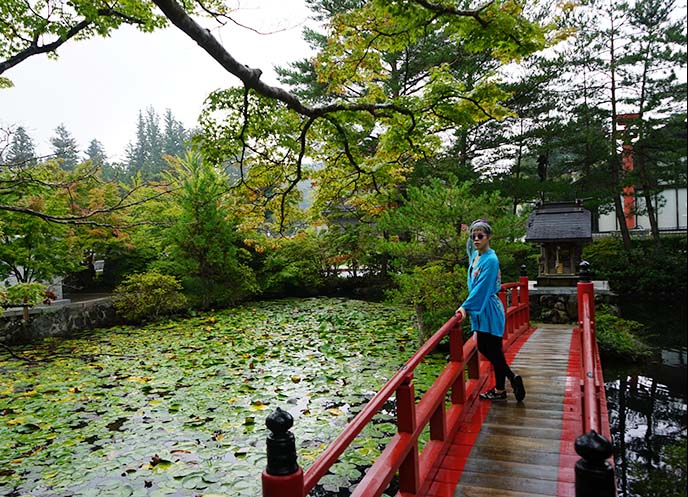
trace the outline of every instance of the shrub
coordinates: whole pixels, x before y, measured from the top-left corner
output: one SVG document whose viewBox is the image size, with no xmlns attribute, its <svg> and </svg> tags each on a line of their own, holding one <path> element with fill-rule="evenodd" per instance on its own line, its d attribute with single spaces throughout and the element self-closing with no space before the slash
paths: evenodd
<svg viewBox="0 0 688 497">
<path fill-rule="evenodd" d="M 0 288 L 0 307 L 25 304 L 31 307 L 40 303 L 46 298 L 46 290 L 45 285 L 35 282 L 30 283 L 19 283 L 9 287 L 4 288 Z"/>
<path fill-rule="evenodd" d="M 682 236 L 662 237 L 663 248 L 657 249 L 652 239 L 637 239 L 633 241 L 634 247 L 625 251 L 620 239 L 612 237 L 597 240 L 583 250 L 583 258 L 590 263 L 595 279 L 608 280 L 612 290 L 618 293 L 623 297 L 630 296 L 634 298 L 650 298 L 654 299 L 669 295 L 679 299 L 685 299 L 687 278 L 686 253 L 686 237 Z"/>
<path fill-rule="evenodd" d="M 453 315 L 461 301 L 466 295 L 465 285 L 458 284 L 466 280 L 464 269 L 459 267 L 452 271 L 448 271 L 442 264 L 432 263 L 425 266 L 414 268 L 413 273 L 403 273 L 394 277 L 398 287 L 388 293 L 388 298 L 394 302 L 400 303 L 413 304 L 416 312 L 417 324 L 419 328 L 420 342 L 423 343 Z"/>
<path fill-rule="evenodd" d="M 267 295 L 291 296 L 316 295 L 323 287 L 325 279 L 324 273 L 323 248 L 316 234 L 301 233 L 293 238 L 286 238 L 280 241 L 279 245 L 269 250 L 265 258 L 261 271 L 260 277 L 262 290 Z"/>
<path fill-rule="evenodd" d="M 595 318 L 595 331 L 599 349 L 601 353 L 611 356 L 628 360 L 634 360 L 648 357 L 651 353 L 651 349 L 639 336 L 644 330 L 644 325 L 636 321 L 624 319 L 620 317 L 602 312 L 597 312 Z"/>
<path fill-rule="evenodd" d="M 181 292 L 181 283 L 174 277 L 154 271 L 131 275 L 125 279 L 123 283 L 116 288 L 113 294 L 113 305 L 119 315 L 130 321 L 153 321 L 161 316 L 171 314 L 184 308 L 187 302 L 186 298 Z"/>
</svg>

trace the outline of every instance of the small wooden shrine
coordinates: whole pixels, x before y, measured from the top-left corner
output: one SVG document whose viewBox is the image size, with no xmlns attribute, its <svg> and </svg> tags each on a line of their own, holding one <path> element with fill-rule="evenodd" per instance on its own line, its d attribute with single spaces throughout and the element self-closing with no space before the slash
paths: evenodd
<svg viewBox="0 0 688 497">
<path fill-rule="evenodd" d="M 560 202 L 542 203 L 538 205 L 527 221 L 527 228 L 526 241 L 539 244 L 540 248 L 537 283 L 538 286 L 556 287 L 575 286 L 577 282 L 583 247 L 592 242 L 592 219 L 590 211 L 582 207 L 581 200 L 570 202 Z"/>
</svg>

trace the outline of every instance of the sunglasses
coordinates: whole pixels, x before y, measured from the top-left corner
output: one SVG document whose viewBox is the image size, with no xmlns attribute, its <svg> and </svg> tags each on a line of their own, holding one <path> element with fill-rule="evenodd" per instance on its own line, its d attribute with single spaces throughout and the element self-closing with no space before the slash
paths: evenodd
<svg viewBox="0 0 688 497">
<path fill-rule="evenodd" d="M 482 233 L 474 233 L 476 234 L 471 234 L 471 238 L 474 240 L 481 240 L 486 237 L 486 235 Z"/>
</svg>

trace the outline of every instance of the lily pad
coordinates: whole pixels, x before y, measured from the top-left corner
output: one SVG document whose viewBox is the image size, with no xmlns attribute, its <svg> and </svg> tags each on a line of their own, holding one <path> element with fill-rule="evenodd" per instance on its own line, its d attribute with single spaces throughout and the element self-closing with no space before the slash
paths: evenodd
<svg viewBox="0 0 688 497">
<path fill-rule="evenodd" d="M 412 309 L 346 299 L 314 298 L 251 303 L 234 309 L 140 327 L 117 327 L 80 333 L 69 339 L 54 340 L 16 349 L 19 354 L 37 361 L 28 365 L 0 352 L 0 469 L 0 486 L 18 495 L 41 497 L 56 495 L 90 496 L 106 490 L 136 497 L 204 495 L 260 497 L 260 475 L 266 465 L 264 418 L 278 406 L 294 415 L 293 431 L 297 442 L 300 464 L 306 469 L 369 398 L 394 374 L 407 357 L 399 357 L 398 345 L 415 341 Z M 395 429 L 392 416 L 380 413 L 342 457 L 341 467 L 333 470 L 331 486 L 359 477 L 360 468 L 372 462 Z M 120 487 L 95 487 L 95 482 L 116 481 Z M 418 392 L 425 380 L 421 373 L 415 379 Z M 213 326 L 210 334 L 203 328 Z"/>
</svg>

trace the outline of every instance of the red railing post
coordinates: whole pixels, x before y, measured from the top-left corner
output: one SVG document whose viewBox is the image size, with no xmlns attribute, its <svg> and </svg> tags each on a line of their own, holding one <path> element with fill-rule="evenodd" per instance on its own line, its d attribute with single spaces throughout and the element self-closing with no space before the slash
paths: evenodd
<svg viewBox="0 0 688 497">
<path fill-rule="evenodd" d="M 594 286 L 591 280 L 591 274 L 589 270 L 589 263 L 586 261 L 582 261 L 580 265 L 579 281 L 577 285 L 578 322 L 581 327 L 585 318 L 584 313 L 584 307 L 583 302 L 586 295 L 589 303 L 589 317 L 592 323 L 594 320 Z"/>
<path fill-rule="evenodd" d="M 524 315 L 523 317 L 526 328 L 530 328 L 530 316 L 529 293 L 529 282 L 527 274 L 527 270 L 526 265 L 521 265 L 520 270 L 520 276 L 519 281 L 520 285 L 519 298 L 519 304 L 525 304 L 524 309 Z"/>
<path fill-rule="evenodd" d="M 380 456 L 352 492 L 352 497 L 376 497 L 382 495 L 395 475 L 399 474 L 399 491 L 401 495 L 416 495 L 429 485 L 431 475 L 448 442 L 468 414 L 466 402 L 468 393 L 474 399 L 486 378 L 488 362 L 478 351 L 475 337 L 463 343 L 462 328 L 459 319 L 453 316 L 431 337 L 413 355 L 374 396 L 305 472 L 297 465 L 294 435 L 289 432 L 294 420 L 287 412 L 277 409 L 265 423 L 272 432 L 268 437 L 268 464 L 262 476 L 263 497 L 305 497 L 316 485 L 387 401 L 396 393 L 398 433 L 392 437 Z M 437 346 L 448 334 L 450 343 L 449 362 L 426 393 L 416 404 L 413 380 L 415 369 Z M 518 296 L 512 294 L 512 303 L 507 320 L 514 323 L 520 304 L 516 304 Z M 427 426 L 430 431 L 430 439 L 420 453 L 418 439 Z M 503 291 L 517 291 L 520 284 L 513 282 L 504 285 Z M 446 396 L 450 389 L 452 406 L 447 409 L 445 403 Z M 525 329 L 511 325 L 508 331 L 521 333 Z M 464 379 L 467 369 L 469 380 Z"/>
<path fill-rule="evenodd" d="M 583 416 L 582 423 L 584 434 L 576 438 L 574 449 L 582 457 L 575 463 L 575 497 L 616 497 L 616 487 L 614 470 L 608 459 L 612 456 L 613 450 L 611 442 L 599 432 L 602 431 L 601 406 L 601 396 L 599 390 L 605 388 L 597 374 L 599 356 L 595 333 L 594 308 L 594 286 L 592 282 L 588 262 L 584 261 L 580 264 L 580 280 L 577 285 L 578 295 L 578 315 L 582 344 L 582 384 Z"/>
<path fill-rule="evenodd" d="M 415 431 L 416 425 L 416 415 L 414 387 L 412 381 L 413 375 L 411 372 L 403 381 L 396 391 L 397 409 L 397 425 L 399 433 L 411 434 Z M 415 494 L 419 487 L 420 481 L 418 445 L 415 441 L 399 467 L 399 491 Z"/>
<path fill-rule="evenodd" d="M 463 363 L 464 359 L 463 352 L 463 335 L 461 323 L 457 320 L 457 321 L 450 331 L 450 361 Z M 465 402 L 465 381 L 464 376 L 462 373 L 453 384 L 451 388 L 451 400 L 453 404 L 461 404 Z"/>
<path fill-rule="evenodd" d="M 502 287 L 498 293 L 498 295 L 503 305 L 506 317 L 504 335 L 504 339 L 506 339 L 510 336 L 511 332 L 510 325 L 512 320 L 508 319 L 508 310 L 507 297 L 506 290 Z"/>
<path fill-rule="evenodd" d="M 267 465 L 262 474 L 262 497 L 304 497 L 304 474 L 297 462 L 297 456 L 294 435 L 289 431 L 293 424 L 293 417 L 287 412 L 278 407 L 266 420 L 266 425 L 270 431 L 267 438 Z"/>
</svg>

